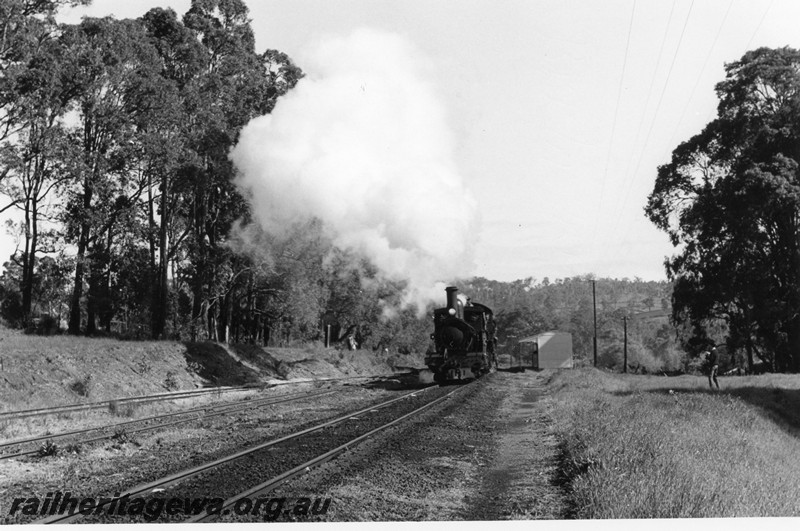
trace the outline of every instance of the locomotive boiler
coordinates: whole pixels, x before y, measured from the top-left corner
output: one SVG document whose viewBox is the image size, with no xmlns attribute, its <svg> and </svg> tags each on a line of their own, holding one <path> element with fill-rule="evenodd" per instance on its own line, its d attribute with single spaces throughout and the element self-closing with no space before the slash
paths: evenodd
<svg viewBox="0 0 800 531">
<path fill-rule="evenodd" d="M 431 336 L 433 343 L 425 358 L 425 363 L 434 375 L 434 380 L 438 382 L 450 382 L 479 377 L 497 368 L 495 327 L 495 323 L 492 310 L 485 306 L 460 297 L 456 287 L 446 287 L 447 306 L 434 310 L 434 332 Z"/>
</svg>

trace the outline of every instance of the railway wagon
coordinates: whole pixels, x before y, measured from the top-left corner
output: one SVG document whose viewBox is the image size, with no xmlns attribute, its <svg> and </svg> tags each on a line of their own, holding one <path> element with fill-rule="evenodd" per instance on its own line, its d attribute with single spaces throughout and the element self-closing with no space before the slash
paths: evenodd
<svg viewBox="0 0 800 531">
<path fill-rule="evenodd" d="M 447 306 L 433 310 L 434 332 L 430 335 L 433 342 L 425 357 L 425 363 L 434 375 L 434 380 L 441 383 L 458 381 L 479 377 L 497 368 L 495 327 L 495 323 L 492 310 L 484 305 L 473 302 L 458 294 L 458 287 L 446 287 Z"/>
</svg>

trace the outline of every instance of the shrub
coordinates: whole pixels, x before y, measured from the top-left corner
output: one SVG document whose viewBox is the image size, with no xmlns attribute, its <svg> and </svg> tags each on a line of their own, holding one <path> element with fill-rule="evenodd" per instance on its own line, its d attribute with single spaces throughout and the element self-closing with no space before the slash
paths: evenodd
<svg viewBox="0 0 800 531">
<path fill-rule="evenodd" d="M 23 313 L 22 306 L 21 296 L 18 290 L 14 289 L 7 289 L 0 283 L 0 315 L 11 327 L 16 328 L 21 327 Z"/>
<path fill-rule="evenodd" d="M 136 361 L 136 369 L 139 374 L 143 375 L 148 373 L 153 369 L 146 357 L 143 355 Z"/>
<path fill-rule="evenodd" d="M 75 443 L 71 443 L 64 447 L 64 453 L 73 454 L 81 454 L 82 452 L 82 448 L 79 444 Z"/>
<path fill-rule="evenodd" d="M 58 319 L 49 315 L 44 315 L 38 318 L 34 318 L 25 330 L 25 334 L 39 335 L 46 336 L 57 335 L 61 333 L 61 330 L 59 324 Z"/>
<path fill-rule="evenodd" d="M 672 372 L 684 369 L 684 353 L 676 348 L 670 347 L 663 352 L 661 356 L 663 363 L 663 370 Z"/>
<path fill-rule="evenodd" d="M 50 440 L 47 440 L 39 449 L 36 455 L 39 457 L 54 456 L 58 454 L 59 450 L 57 445 Z"/>
<path fill-rule="evenodd" d="M 93 376 L 90 374 L 86 374 L 81 378 L 74 381 L 69 387 L 72 391 L 81 396 L 85 397 L 89 397 L 93 388 Z"/>
<path fill-rule="evenodd" d="M 164 386 L 170 391 L 178 390 L 180 386 L 175 374 L 172 371 L 168 371 L 164 380 Z"/>
<path fill-rule="evenodd" d="M 129 434 L 127 432 L 124 428 L 116 428 L 113 434 L 110 438 L 120 444 L 125 444 L 123 443 L 129 442 L 130 438 Z"/>
<path fill-rule="evenodd" d="M 117 401 L 110 401 L 108 407 L 109 413 L 114 416 L 127 417 L 133 417 L 136 409 L 136 404 L 126 404 L 122 405 Z"/>
</svg>

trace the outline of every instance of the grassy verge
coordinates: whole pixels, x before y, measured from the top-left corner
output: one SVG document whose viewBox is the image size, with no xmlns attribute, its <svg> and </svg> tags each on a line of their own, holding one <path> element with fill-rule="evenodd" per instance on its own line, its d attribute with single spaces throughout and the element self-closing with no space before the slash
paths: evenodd
<svg viewBox="0 0 800 531">
<path fill-rule="evenodd" d="M 800 417 L 794 405 L 800 403 L 800 381 L 797 377 L 773 376 L 721 379 L 723 392 L 711 393 L 704 378 L 614 375 L 591 369 L 558 372 L 552 378 L 546 403 L 561 445 L 561 468 L 572 511 L 569 516 L 580 518 L 653 518 L 795 516 L 800 514 L 800 501 L 796 494 L 800 489 Z"/>
</svg>

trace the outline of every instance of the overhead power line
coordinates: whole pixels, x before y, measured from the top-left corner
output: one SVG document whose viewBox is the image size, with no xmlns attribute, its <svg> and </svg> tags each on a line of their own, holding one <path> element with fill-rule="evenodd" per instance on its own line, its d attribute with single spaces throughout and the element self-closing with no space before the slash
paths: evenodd
<svg viewBox="0 0 800 531">
<path fill-rule="evenodd" d="M 618 94 L 612 124 L 611 136 L 609 140 L 608 151 L 601 183 L 601 188 L 600 199 L 596 204 L 594 217 L 595 221 L 591 241 L 596 242 L 599 223 L 599 212 L 603 208 L 608 171 L 611 155 L 613 148 L 620 104 L 628 58 L 636 5 L 636 0 L 634 0 L 632 6 L 629 24 L 622 69 L 618 87 Z M 598 268 L 603 260 L 597 260 L 597 266 Z M 599 249 L 604 249 L 604 246 L 600 246 Z"/>
<path fill-rule="evenodd" d="M 649 87 L 641 118 L 637 127 L 636 133 L 634 138 L 638 140 L 640 136 L 651 98 L 657 75 L 661 63 L 666 42 L 672 22 L 677 0 L 673 0 L 672 4 L 660 45 L 657 60 L 653 70 Z M 634 152 L 632 149 L 623 175 L 627 177 L 634 156 Z M 595 241 L 599 223 L 595 222 L 593 242 Z M 599 205 L 602 208 L 604 197 L 602 193 Z M 603 236 L 603 244 L 608 240 L 608 236 Z M 600 248 L 605 249 L 607 245 L 601 245 Z M 605 172 L 604 177 L 603 185 L 605 185 Z M 598 261 L 598 268 L 600 264 Z"/>
<path fill-rule="evenodd" d="M 647 115 L 647 110 L 649 106 L 659 67 L 660 66 L 667 38 L 672 21 L 677 0 L 673 0 L 672 6 L 661 42 L 657 60 L 651 80 L 641 118 L 639 122 L 635 136 L 635 139 L 639 139 L 643 124 Z M 624 175 L 627 177 L 630 170 L 630 165 L 634 157 L 634 153 L 631 149 L 631 154 L 628 160 Z"/>
<path fill-rule="evenodd" d="M 698 86 L 702 79 L 717 43 L 735 0 L 731 0 L 716 33 L 715 37 L 703 63 L 700 74 L 696 77 L 694 85 L 687 99 L 673 132 L 667 145 L 668 152 L 661 158 L 663 159 L 667 157 L 679 129 L 681 125 Z"/>
<path fill-rule="evenodd" d="M 667 150 L 661 159 L 666 159 L 671 151 L 674 139 L 684 115 L 688 108 L 690 102 L 709 61 L 735 0 L 731 0 L 711 46 L 707 54 L 700 74 L 697 79 L 679 120 L 667 146 Z M 744 53 L 750 49 L 753 41 L 758 33 L 775 1 L 771 0 L 764 11 L 746 44 L 742 53 Z M 716 106 L 709 111 L 705 122 L 708 123 L 713 119 L 716 113 Z M 621 241 L 623 244 L 627 242 L 630 231 L 630 226 L 628 226 Z"/>
<path fill-rule="evenodd" d="M 771 0 L 769 4 L 765 10 L 756 28 L 748 41 L 747 45 L 745 47 L 745 51 L 749 50 L 753 40 L 760 29 L 767 15 L 774 3 L 774 0 Z"/>
<path fill-rule="evenodd" d="M 635 178 L 638 173 L 641 163 L 646 152 L 650 137 L 658 117 L 659 112 L 678 56 L 680 51 L 685 33 L 694 5 L 694 0 L 692 1 L 686 15 L 676 48 L 675 49 L 665 81 L 662 88 L 656 108 L 634 171 L 632 174 L 626 175 L 623 187 L 625 190 L 620 207 L 616 209 L 617 214 L 611 234 L 616 234 L 631 192 Z M 611 250 L 610 246 L 606 246 L 606 250 Z"/>
<path fill-rule="evenodd" d="M 600 199 L 598 206 L 599 209 L 603 202 L 608 171 L 616 129 L 621 97 L 623 90 L 624 80 L 627 64 L 631 37 L 636 7 L 636 0 L 634 0 L 632 6 L 624 55 L 623 64 L 618 87 L 618 93 L 612 122 L 612 126 L 607 155 L 602 179 Z M 594 223 L 594 234 L 592 240 L 595 241 L 598 223 Z M 597 212 L 595 217 L 597 218 Z"/>
</svg>

